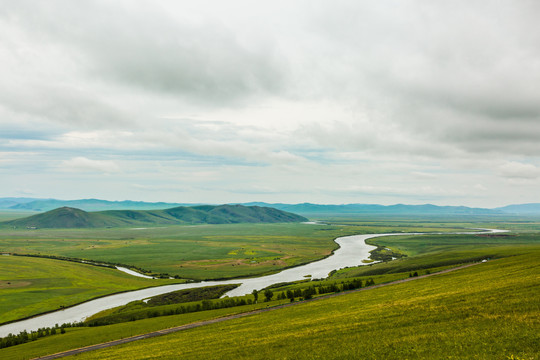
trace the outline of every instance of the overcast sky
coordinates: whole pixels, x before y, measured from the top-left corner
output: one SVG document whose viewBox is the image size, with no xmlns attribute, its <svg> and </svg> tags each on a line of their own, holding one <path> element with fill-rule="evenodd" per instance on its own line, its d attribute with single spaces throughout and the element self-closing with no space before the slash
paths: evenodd
<svg viewBox="0 0 540 360">
<path fill-rule="evenodd" d="M 540 1 L 432 1 L 155 1 L 49 1 L 0 0 L 0 196 L 49 197 L 64 199 L 94 198 L 125 200 L 213 203 L 258 201 L 285 202 L 469 205 L 487 207 L 540 201 Z"/>
</svg>

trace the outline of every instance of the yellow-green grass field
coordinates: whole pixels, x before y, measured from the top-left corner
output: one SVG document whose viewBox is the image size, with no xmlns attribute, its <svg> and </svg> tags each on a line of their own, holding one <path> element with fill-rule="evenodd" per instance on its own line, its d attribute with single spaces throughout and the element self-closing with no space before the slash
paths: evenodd
<svg viewBox="0 0 540 360">
<path fill-rule="evenodd" d="M 153 286 L 174 283 L 180 281 L 138 278 L 113 269 L 82 264 L 73 262 L 39 258 L 16 256 L 0 256 L 0 323 L 7 322 L 58 309 L 62 306 L 67 307 L 94 298 L 113 293 Z"/>
<path fill-rule="evenodd" d="M 71 349 L 114 340 L 172 327 L 249 311 L 287 303 L 288 299 L 279 301 L 273 301 L 269 303 L 261 302 L 257 304 L 228 308 L 161 317 L 97 327 L 82 327 L 66 328 L 66 333 L 42 338 L 31 342 L 6 348 L 0 350 L 0 355 L 3 360 L 17 360 L 30 359 Z"/>
<path fill-rule="evenodd" d="M 526 254 L 494 260 L 461 270 L 401 284 L 315 301 L 284 309 L 202 327 L 160 337 L 78 355 L 77 359 L 255 359 L 509 359 L 538 359 L 540 351 L 540 249 L 532 245 Z"/>
</svg>

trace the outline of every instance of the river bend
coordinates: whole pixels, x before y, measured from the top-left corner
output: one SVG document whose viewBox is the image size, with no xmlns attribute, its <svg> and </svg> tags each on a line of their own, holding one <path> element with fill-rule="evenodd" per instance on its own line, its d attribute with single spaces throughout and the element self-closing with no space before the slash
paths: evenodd
<svg viewBox="0 0 540 360">
<path fill-rule="evenodd" d="M 0 337 L 6 337 L 9 333 L 16 334 L 22 331 L 31 331 L 46 327 L 53 327 L 57 324 L 79 322 L 101 311 L 126 304 L 132 301 L 141 300 L 166 293 L 184 289 L 227 284 L 240 284 L 240 286 L 228 292 L 224 296 L 239 296 L 251 293 L 255 289 L 259 290 L 276 283 L 296 281 L 308 278 L 325 278 L 333 270 L 354 266 L 365 265 L 362 261 L 369 258 L 369 252 L 377 247 L 364 243 L 367 239 L 386 236 L 409 235 L 419 235 L 428 233 L 389 233 L 391 234 L 369 234 L 340 237 L 335 240 L 340 246 L 332 255 L 324 259 L 285 270 L 274 274 L 253 278 L 214 281 L 180 284 L 166 285 L 110 295 L 67 308 L 42 315 L 0 326 Z M 445 233 L 448 234 L 474 234 L 470 232 L 463 232 L 461 233 Z M 499 232 L 502 230 L 485 230 L 485 232 Z M 483 232 L 473 232 L 478 234 Z"/>
</svg>

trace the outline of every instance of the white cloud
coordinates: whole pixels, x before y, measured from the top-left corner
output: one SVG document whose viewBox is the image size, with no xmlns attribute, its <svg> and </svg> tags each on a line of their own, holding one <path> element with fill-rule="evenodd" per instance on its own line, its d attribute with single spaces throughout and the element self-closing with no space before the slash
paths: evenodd
<svg viewBox="0 0 540 360">
<path fill-rule="evenodd" d="M 433 179 L 437 178 L 437 175 L 433 173 L 429 173 L 421 171 L 414 171 L 410 174 L 417 178 L 422 179 Z"/>
<path fill-rule="evenodd" d="M 95 160 L 89 159 L 85 157 L 76 157 L 64 161 L 60 164 L 60 168 L 65 171 L 72 172 L 86 172 L 111 173 L 115 173 L 120 171 L 120 167 L 116 162 L 108 160 Z"/>
<path fill-rule="evenodd" d="M 500 175 L 507 178 L 516 179 L 538 179 L 540 176 L 540 168 L 532 164 L 523 163 L 514 161 L 509 161 L 502 164 L 499 168 Z"/>
<path fill-rule="evenodd" d="M 474 184 L 474 189 L 478 190 L 483 192 L 488 191 L 488 188 L 481 184 L 476 184 L 475 186 Z"/>
<path fill-rule="evenodd" d="M 48 198 L 53 183 L 64 182 L 62 188 L 76 196 L 84 188 L 94 196 L 145 197 L 144 188 L 160 198 L 192 196 L 195 203 L 220 198 L 225 201 L 254 200 L 258 192 L 267 200 L 344 202 L 381 201 L 387 202 L 467 201 L 479 205 L 516 199 L 526 196 L 540 199 L 540 191 L 531 186 L 539 179 L 540 149 L 540 31 L 536 18 L 539 10 L 537 3 L 508 1 L 443 3 L 420 0 L 400 2 L 339 1 L 339 5 L 308 1 L 256 3 L 248 1 L 154 2 L 104 2 L 56 0 L 39 2 L 20 0 L 0 8 L 0 166 L 11 171 L 0 180 L 0 186 L 9 190 L 19 182 Z M 89 175 L 108 173 L 107 182 L 88 181 Z M 142 187 L 121 185 L 132 181 Z"/>
<path fill-rule="evenodd" d="M 33 190 L 29 189 L 17 189 L 16 191 L 15 189 L 15 194 L 20 195 L 26 196 L 30 196 L 35 195 L 35 192 Z"/>
</svg>

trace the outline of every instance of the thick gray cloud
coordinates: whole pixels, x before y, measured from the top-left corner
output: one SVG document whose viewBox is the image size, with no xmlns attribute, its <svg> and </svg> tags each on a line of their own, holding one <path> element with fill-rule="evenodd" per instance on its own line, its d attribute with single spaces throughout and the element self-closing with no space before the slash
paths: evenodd
<svg viewBox="0 0 540 360">
<path fill-rule="evenodd" d="M 313 30 L 333 44 L 336 56 L 332 67 L 343 82 L 344 96 L 357 97 L 358 107 L 367 111 L 370 118 L 395 125 L 407 137 L 424 137 L 427 143 L 444 142 L 457 148 L 473 152 L 491 150 L 524 155 L 537 154 L 539 149 L 531 145 L 532 138 L 539 135 L 540 113 L 540 29 L 535 25 L 534 14 L 538 13 L 538 5 L 532 2 L 516 2 L 500 1 L 488 4 L 484 2 L 457 2 L 442 4 L 424 1 L 405 4 L 393 2 L 351 4 L 347 7 L 324 7 Z"/>
<path fill-rule="evenodd" d="M 273 201 L 460 203 L 475 205 L 499 205 L 538 198 L 540 158 L 540 31 L 536 19 L 540 6 L 535 1 L 456 1 L 443 3 L 428 1 L 307 1 L 260 3 L 245 1 L 60 1 L 35 1 L 0 2 L 0 168 L 4 173 L 2 188 L 49 197 L 109 197 L 203 202 L 262 200 Z M 54 184 L 61 183 L 66 195 L 56 194 Z M 41 183 L 30 180 L 38 172 Z"/>
<path fill-rule="evenodd" d="M 4 19 L 11 24 L 23 25 L 33 40 L 53 44 L 60 43 L 67 55 L 80 62 L 87 76 L 105 81 L 121 82 L 126 86 L 137 86 L 144 90 L 157 91 L 211 105 L 237 101 L 257 95 L 276 92 L 282 85 L 282 65 L 271 44 L 262 42 L 252 46 L 244 46 L 233 31 L 218 23 L 205 21 L 183 22 L 177 20 L 174 13 L 168 13 L 149 2 L 139 2 L 135 5 L 96 1 L 75 2 L 66 0 L 46 3 L 31 1 L 20 1 L 4 9 Z M 183 6 L 179 2 L 176 12 L 183 16 Z"/>
</svg>

